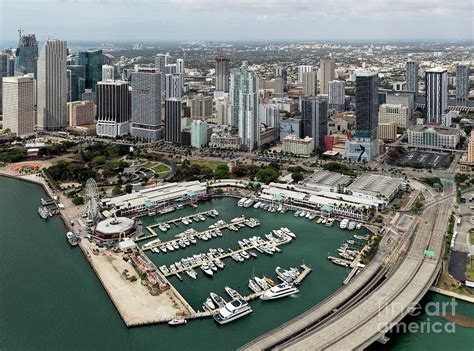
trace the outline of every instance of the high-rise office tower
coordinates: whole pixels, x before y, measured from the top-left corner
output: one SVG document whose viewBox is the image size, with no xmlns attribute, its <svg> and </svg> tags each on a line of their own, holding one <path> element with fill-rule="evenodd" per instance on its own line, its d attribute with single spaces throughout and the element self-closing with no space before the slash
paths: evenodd
<svg viewBox="0 0 474 351">
<path fill-rule="evenodd" d="M 362 71 L 357 71 L 356 74 L 355 97 L 356 109 L 356 137 L 367 138 L 374 141 L 377 137 L 378 111 L 379 107 L 378 98 L 378 72 Z"/>
<path fill-rule="evenodd" d="M 406 63 L 406 90 L 409 91 L 414 91 L 416 94 L 418 91 L 418 62 L 414 60 L 411 60 Z"/>
<path fill-rule="evenodd" d="M 97 103 L 97 123 L 96 127 L 97 135 L 113 138 L 119 136 L 123 136 L 129 133 L 130 121 L 130 100 L 129 85 L 127 81 L 115 80 L 117 81 L 101 81 L 97 83 L 96 99 Z"/>
<path fill-rule="evenodd" d="M 276 77 L 274 80 L 274 89 L 273 96 L 276 97 L 283 97 L 284 95 L 285 88 L 284 79 L 281 77 Z"/>
<path fill-rule="evenodd" d="M 303 75 L 302 85 L 303 87 L 303 94 L 306 96 L 316 96 L 317 94 L 317 78 L 316 73 L 315 71 L 312 71 L 308 72 L 304 72 Z"/>
<path fill-rule="evenodd" d="M 102 65 L 102 79 L 103 81 L 110 80 L 114 80 L 115 78 L 115 67 L 111 65 Z"/>
<path fill-rule="evenodd" d="M 184 88 L 185 72 L 184 64 L 184 60 L 182 59 L 177 59 L 176 62 L 176 73 L 180 75 L 180 81 L 181 89 L 183 92 Z"/>
<path fill-rule="evenodd" d="M 69 91 L 68 97 L 68 101 L 78 101 L 82 99 L 82 95 L 85 91 L 85 70 L 84 66 L 78 65 L 67 65 L 67 69 L 69 72 L 68 93 Z"/>
<path fill-rule="evenodd" d="M 161 73 L 146 72 L 134 72 L 131 74 L 132 96 L 131 136 L 150 141 L 156 141 L 160 139 L 161 111 Z"/>
<path fill-rule="evenodd" d="M 279 115 L 280 113 L 279 108 L 277 104 L 260 104 L 259 107 L 259 121 L 269 127 L 274 128 L 279 128 Z"/>
<path fill-rule="evenodd" d="M 441 116 L 446 112 L 447 108 L 448 88 L 447 77 L 447 73 L 446 69 L 440 68 L 434 68 L 426 71 L 425 82 L 425 90 L 427 123 L 441 123 Z"/>
<path fill-rule="evenodd" d="M 246 147 L 250 151 L 260 146 L 260 125 L 258 115 L 259 96 L 258 95 L 258 78 L 255 73 L 249 71 L 243 68 L 232 69 L 230 75 L 229 98 L 229 111 L 228 116 L 230 119 L 229 124 L 233 127 L 238 128 L 238 132 L 242 145 Z"/>
<path fill-rule="evenodd" d="M 18 47 L 15 53 L 15 61 L 14 74 L 17 76 L 21 76 L 28 73 L 33 73 L 35 78 L 37 73 L 38 46 L 35 35 L 31 34 L 24 35 L 20 29 L 19 32 L 19 42 Z"/>
<path fill-rule="evenodd" d="M 469 66 L 467 65 L 457 65 L 456 68 L 456 99 L 463 100 L 468 100 L 469 92 Z"/>
<path fill-rule="evenodd" d="M 3 78 L 3 129 L 9 129 L 19 137 L 31 134 L 34 132 L 35 115 L 34 105 L 35 107 L 35 81 L 31 73 L 31 75 L 19 77 L 9 77 Z"/>
<path fill-rule="evenodd" d="M 2 78 L 8 76 L 8 59 L 9 59 L 8 55 L 4 53 L 0 53 L 0 113 L 2 113 L 2 89 L 3 91 L 2 84 Z"/>
<path fill-rule="evenodd" d="M 165 67 L 166 74 L 177 74 L 178 68 L 177 64 L 175 63 L 173 64 L 167 64 Z"/>
<path fill-rule="evenodd" d="M 275 78 L 282 78 L 283 86 L 283 91 L 286 91 L 287 89 L 287 69 L 286 67 L 278 66 L 275 71 Z"/>
<path fill-rule="evenodd" d="M 328 98 L 329 108 L 335 109 L 337 111 L 343 111 L 345 108 L 345 82 L 343 81 L 333 80 L 328 83 Z"/>
<path fill-rule="evenodd" d="M 323 94 L 327 94 L 328 92 L 328 86 L 329 82 L 335 79 L 335 60 L 330 58 L 324 58 L 320 60 L 320 93 Z"/>
<path fill-rule="evenodd" d="M 158 72 L 162 73 L 161 77 L 162 97 L 165 97 L 165 91 L 166 93 L 165 84 L 166 64 L 167 59 L 166 58 L 166 54 L 157 54 L 155 58 L 155 67 L 157 68 Z"/>
<path fill-rule="evenodd" d="M 198 94 L 191 99 L 190 104 L 190 112 L 192 118 L 208 118 L 212 116 L 213 100 L 211 96 L 205 96 L 201 94 Z"/>
<path fill-rule="evenodd" d="M 38 59 L 37 72 L 37 125 L 39 130 L 57 130 L 66 127 L 68 123 L 67 116 L 67 75 L 66 77 L 67 42 L 56 39 L 48 39 L 44 44 Z"/>
<path fill-rule="evenodd" d="M 85 66 L 85 85 L 86 89 L 90 89 L 95 93 L 97 82 L 102 81 L 102 66 L 104 63 L 104 59 L 102 50 L 91 50 L 87 51 L 79 52 L 79 65 Z"/>
<path fill-rule="evenodd" d="M 303 84 L 303 74 L 306 72 L 312 72 L 313 70 L 313 66 L 305 65 L 301 65 L 297 67 L 298 73 L 298 84 L 301 85 Z"/>
<path fill-rule="evenodd" d="M 303 137 L 310 137 L 314 139 L 315 147 L 322 147 L 324 144 L 324 136 L 327 135 L 328 107 L 328 103 L 326 98 L 318 97 L 304 97 L 301 102 L 301 106 L 303 130 Z"/>
<path fill-rule="evenodd" d="M 191 123 L 191 146 L 198 149 L 208 144 L 208 135 L 209 137 L 208 130 L 209 128 L 207 122 L 200 120 L 193 120 Z"/>
<path fill-rule="evenodd" d="M 165 140 L 169 142 L 174 143 L 181 144 L 181 122 L 183 107 L 183 101 L 177 98 L 170 98 L 165 100 Z"/>
<path fill-rule="evenodd" d="M 14 76 L 15 59 L 15 56 L 11 54 L 7 54 L 7 76 Z"/>
<path fill-rule="evenodd" d="M 216 57 L 215 62 L 216 60 L 215 69 L 215 91 L 222 92 L 229 92 L 229 60 L 221 50 Z"/>
<path fill-rule="evenodd" d="M 181 78 L 179 74 L 166 74 L 165 77 L 165 91 L 166 89 L 165 95 L 166 99 L 173 98 L 180 98 L 182 95 L 181 82 Z"/>
<path fill-rule="evenodd" d="M 378 73 L 361 70 L 356 72 L 355 96 L 356 108 L 356 130 L 354 138 L 346 142 L 345 157 L 351 161 L 362 162 L 360 161 L 370 162 L 378 153 L 378 141 L 377 137 L 378 121 L 379 98 L 378 93 Z"/>
</svg>

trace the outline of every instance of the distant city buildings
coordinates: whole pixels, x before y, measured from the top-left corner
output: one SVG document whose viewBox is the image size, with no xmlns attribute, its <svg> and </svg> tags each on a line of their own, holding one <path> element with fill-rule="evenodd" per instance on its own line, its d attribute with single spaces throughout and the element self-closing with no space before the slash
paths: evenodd
<svg viewBox="0 0 474 351">
<path fill-rule="evenodd" d="M 184 105 L 183 101 L 177 98 L 170 98 L 165 100 L 165 141 L 172 143 L 181 144 L 181 119 L 183 115 L 183 111 Z"/>
<path fill-rule="evenodd" d="M 97 127 L 96 125 L 97 135 L 101 136 L 114 138 L 126 135 L 130 132 L 130 100 L 129 85 L 127 81 L 115 80 L 117 81 L 101 81 L 97 83 Z"/>
<path fill-rule="evenodd" d="M 33 73 L 29 74 L 31 75 L 19 77 L 7 77 L 3 78 L 3 130 L 8 129 L 19 137 L 21 137 L 33 134 L 35 127 L 35 81 L 33 77 Z"/>
<path fill-rule="evenodd" d="M 437 68 L 426 71 L 425 84 L 426 111 L 427 123 L 441 123 L 441 116 L 446 112 L 447 108 L 448 90 L 447 73 L 446 69 L 440 68 Z"/>
<path fill-rule="evenodd" d="M 411 60 L 406 63 L 406 71 L 405 75 L 406 77 L 406 81 L 405 90 L 412 91 L 416 93 L 418 92 L 418 69 L 419 69 L 417 61 Z"/>
<path fill-rule="evenodd" d="M 260 104 L 259 107 L 259 121 L 264 124 L 268 127 L 279 129 L 279 122 L 280 114 L 279 110 L 278 105 L 274 104 Z"/>
<path fill-rule="evenodd" d="M 275 80 L 278 81 L 278 92 L 274 92 L 277 94 L 277 93 L 282 95 L 285 90 L 286 92 L 287 88 L 287 82 L 288 76 L 286 67 L 278 66 L 275 71 Z M 280 87 L 284 88 L 280 92 Z"/>
<path fill-rule="evenodd" d="M 38 59 L 37 72 L 37 122 L 38 130 L 58 130 L 67 127 L 67 78 L 66 74 L 67 42 L 56 39 L 48 39 L 44 44 Z"/>
<path fill-rule="evenodd" d="M 2 85 L 2 78 L 8 76 L 8 62 L 9 58 L 7 54 L 0 53 L 0 113 L 2 113 L 2 93 L 3 90 Z"/>
<path fill-rule="evenodd" d="M 377 137 L 379 98 L 378 93 L 378 72 L 373 72 L 360 70 L 356 72 L 355 101 L 356 99 L 356 126 L 355 137 L 346 142 L 345 157 L 349 160 L 356 162 L 370 162 L 378 153 L 378 141 Z"/>
<path fill-rule="evenodd" d="M 228 116 L 230 120 L 230 126 L 238 129 L 238 133 L 242 145 L 246 147 L 249 151 L 259 147 L 260 143 L 260 133 L 258 113 L 259 100 L 258 93 L 258 78 L 255 73 L 251 72 L 244 68 L 240 68 L 231 70 L 229 94 L 229 111 Z"/>
<path fill-rule="evenodd" d="M 335 78 L 335 60 L 330 58 L 323 58 L 320 62 L 320 94 L 328 94 L 328 86 L 329 82 L 334 80 Z"/>
<path fill-rule="evenodd" d="M 165 77 L 165 95 L 166 99 L 175 98 L 181 98 L 182 96 L 181 80 L 181 76 L 178 74 L 166 74 Z"/>
<path fill-rule="evenodd" d="M 223 131 L 223 132 L 211 134 L 209 145 L 210 148 L 220 149 L 227 150 L 240 150 L 241 144 L 240 137 L 227 131 Z"/>
<path fill-rule="evenodd" d="M 161 73 L 156 73 L 155 70 L 148 72 L 132 72 L 131 77 L 132 94 L 131 101 L 131 136 L 148 141 L 158 141 L 161 137 Z"/>
</svg>

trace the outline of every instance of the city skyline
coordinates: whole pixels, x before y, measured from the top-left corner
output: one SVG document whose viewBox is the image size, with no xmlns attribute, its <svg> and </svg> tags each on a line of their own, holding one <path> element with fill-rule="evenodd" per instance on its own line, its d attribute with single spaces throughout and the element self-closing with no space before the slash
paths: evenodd
<svg viewBox="0 0 474 351">
<path fill-rule="evenodd" d="M 327 2 L 303 0 L 292 2 L 269 0 L 254 3 L 248 0 L 222 1 L 218 3 L 207 0 L 164 0 L 157 2 L 146 0 L 125 1 L 105 0 L 96 3 L 89 0 L 78 0 L 67 2 L 44 0 L 39 2 L 15 1 L 8 0 L 1 3 L 1 12 L 9 16 L 2 16 L 1 31 L 2 40 L 14 40 L 18 27 L 27 27 L 27 32 L 35 32 L 39 40 L 44 40 L 51 36 L 65 40 L 140 40 L 144 41 L 201 40 L 258 40 L 284 41 L 289 40 L 386 40 L 422 39 L 429 40 L 472 39 L 472 28 L 470 18 L 472 4 L 463 0 L 449 2 L 433 0 L 422 0 L 415 3 L 406 0 L 381 3 L 374 0 L 356 4 L 346 0 Z M 114 21 L 105 22 L 102 14 L 105 10 Z M 456 26 L 439 25 L 445 23 L 456 22 Z M 70 20 L 70 13 L 75 13 L 75 21 Z M 90 4 L 94 4 L 95 11 L 90 11 Z M 23 11 L 26 5 L 30 11 Z M 46 6 L 49 11 L 42 11 Z"/>
</svg>

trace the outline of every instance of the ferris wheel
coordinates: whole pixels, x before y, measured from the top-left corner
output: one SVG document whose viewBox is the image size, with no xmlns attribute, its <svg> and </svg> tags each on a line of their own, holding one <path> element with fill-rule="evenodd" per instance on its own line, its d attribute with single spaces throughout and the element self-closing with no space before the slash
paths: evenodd
<svg viewBox="0 0 474 351">
<path fill-rule="evenodd" d="M 98 198 L 97 184 L 93 178 L 89 178 L 86 183 L 85 192 L 86 214 L 88 220 L 95 222 L 98 217 L 98 209 L 97 196 Z"/>
</svg>

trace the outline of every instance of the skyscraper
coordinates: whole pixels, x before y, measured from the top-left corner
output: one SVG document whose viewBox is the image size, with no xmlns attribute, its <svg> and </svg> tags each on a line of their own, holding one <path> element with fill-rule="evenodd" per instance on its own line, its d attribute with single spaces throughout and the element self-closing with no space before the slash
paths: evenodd
<svg viewBox="0 0 474 351">
<path fill-rule="evenodd" d="M 377 137 L 378 119 L 379 100 L 378 93 L 378 72 L 373 72 L 360 70 L 356 72 L 355 96 L 356 108 L 356 130 L 354 138 L 346 142 L 345 157 L 350 160 L 358 162 L 364 161 L 369 162 L 378 154 L 378 141 Z"/>
<path fill-rule="evenodd" d="M 9 58 L 7 54 L 1 53 L 0 54 L 0 113 L 2 113 L 2 90 L 3 92 L 2 83 L 2 78 L 8 76 L 8 62 Z"/>
<path fill-rule="evenodd" d="M 33 34 L 24 35 L 20 29 L 19 31 L 19 42 L 18 47 L 15 53 L 15 63 L 14 72 L 15 76 L 21 76 L 28 73 L 33 73 L 36 79 L 37 71 L 38 47 L 35 35 Z"/>
<path fill-rule="evenodd" d="M 184 89 L 185 73 L 184 60 L 182 59 L 177 59 L 176 62 L 176 73 L 180 75 L 180 88 L 182 92 Z"/>
<path fill-rule="evenodd" d="M 301 85 L 303 84 L 303 75 L 305 72 L 309 72 L 313 71 L 313 66 L 307 65 L 301 65 L 297 67 L 298 73 L 298 84 Z"/>
<path fill-rule="evenodd" d="M 103 81 L 110 80 L 114 80 L 115 78 L 115 67 L 111 65 L 102 65 L 102 79 Z"/>
<path fill-rule="evenodd" d="M 101 81 L 97 83 L 97 99 L 97 126 L 96 124 L 97 135 L 113 138 L 119 136 L 123 136 L 129 133 L 130 125 L 130 100 L 129 85 L 127 81 L 115 80 L 117 81 Z"/>
<path fill-rule="evenodd" d="M 426 71 L 425 82 L 425 90 L 427 123 L 441 123 L 441 117 L 447 109 L 448 86 L 447 79 L 447 73 L 446 69 L 440 68 L 434 68 Z"/>
<path fill-rule="evenodd" d="M 200 120 L 193 120 L 191 123 L 191 146 L 198 149 L 208 144 L 208 126 L 207 122 Z"/>
<path fill-rule="evenodd" d="M 222 92 L 229 92 L 229 60 L 221 50 L 216 57 L 215 78 L 215 91 Z"/>
<path fill-rule="evenodd" d="M 9 77 L 3 78 L 3 129 L 9 129 L 19 137 L 34 133 L 35 113 L 34 109 L 35 101 L 35 82 L 32 74 L 28 76 L 16 77 Z"/>
<path fill-rule="evenodd" d="M 327 99 L 320 97 L 304 97 L 301 102 L 301 106 L 303 130 L 303 137 L 310 137 L 314 139 L 315 147 L 322 147 L 324 144 L 324 136 L 327 135 L 328 106 Z"/>
<path fill-rule="evenodd" d="M 66 70 L 70 71 L 69 78 L 69 82 L 68 86 L 69 88 L 68 101 L 78 101 L 82 99 L 82 95 L 85 91 L 85 70 L 84 66 L 78 65 L 68 65 Z"/>
<path fill-rule="evenodd" d="M 165 140 L 169 142 L 174 143 L 181 144 L 181 122 L 183 106 L 183 102 L 177 98 L 170 98 L 165 100 Z"/>
<path fill-rule="evenodd" d="M 303 75 L 302 85 L 303 87 L 303 94 L 306 96 L 316 96 L 317 94 L 317 78 L 316 73 L 315 71 L 312 71 L 308 72 L 304 72 Z"/>
<path fill-rule="evenodd" d="M 457 65 L 456 68 L 456 99 L 463 100 L 468 100 L 469 92 L 469 66 L 467 65 Z"/>
<path fill-rule="evenodd" d="M 258 78 L 255 73 L 249 71 L 243 68 L 231 70 L 230 78 L 229 97 L 229 112 L 228 116 L 230 119 L 229 123 L 233 128 L 238 128 L 238 132 L 242 145 L 248 148 L 249 151 L 259 147 L 260 143 L 260 133 L 258 113 L 259 98 L 258 95 Z"/>
<path fill-rule="evenodd" d="M 269 127 L 279 129 L 279 108 L 277 104 L 260 104 L 259 107 L 259 121 Z"/>
<path fill-rule="evenodd" d="M 166 97 L 165 96 L 166 91 L 165 86 L 166 62 L 167 60 L 166 58 L 166 54 L 157 54 L 155 58 L 155 67 L 157 68 L 158 72 L 162 73 L 161 77 L 162 97 Z"/>
<path fill-rule="evenodd" d="M 335 60 L 330 58 L 324 58 L 320 60 L 320 93 L 323 94 L 327 94 L 328 92 L 328 86 L 329 82 L 335 79 Z"/>
<path fill-rule="evenodd" d="M 39 56 L 37 70 L 37 125 L 39 130 L 57 130 L 66 127 L 68 123 L 67 116 L 67 82 L 66 69 L 67 47 L 67 42 L 56 39 L 48 39 L 45 43 Z"/>
<path fill-rule="evenodd" d="M 286 67 L 278 66 L 275 71 L 275 78 L 282 78 L 283 84 L 283 91 L 286 91 L 287 89 L 287 71 Z"/>
<path fill-rule="evenodd" d="M 211 96 L 205 96 L 201 94 L 198 94 L 191 99 L 190 104 L 190 110 L 192 118 L 208 118 L 212 116 L 213 100 Z"/>
<path fill-rule="evenodd" d="M 85 68 L 85 89 L 92 89 L 93 92 L 95 92 L 97 83 L 102 80 L 102 66 L 104 63 L 103 53 L 102 50 L 92 50 L 88 51 L 84 51 L 79 53 L 79 65 L 83 65 Z"/>
<path fill-rule="evenodd" d="M 418 91 L 418 65 L 417 61 L 411 60 L 406 63 L 406 90 L 410 91 L 414 91 L 416 94 Z"/>
<path fill-rule="evenodd" d="M 146 72 L 134 72 L 131 74 L 132 96 L 131 136 L 150 141 L 155 141 L 160 139 L 161 111 L 161 73 Z"/>
<path fill-rule="evenodd" d="M 166 89 L 165 95 L 166 99 L 173 98 L 180 98 L 182 95 L 181 82 L 181 78 L 179 74 L 166 74 L 165 77 L 165 91 Z"/>
<path fill-rule="evenodd" d="M 337 111 L 344 111 L 345 107 L 345 82 L 343 81 L 333 80 L 328 83 L 328 98 L 329 108 L 335 109 Z"/>
</svg>

